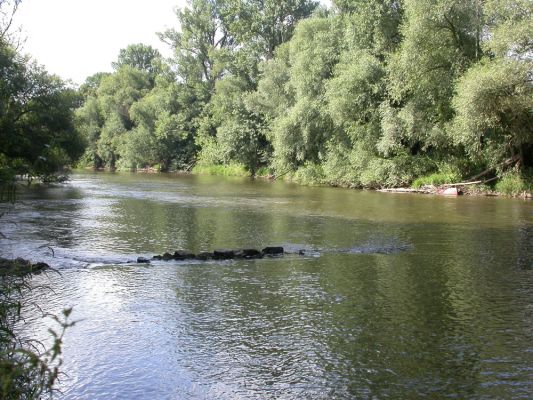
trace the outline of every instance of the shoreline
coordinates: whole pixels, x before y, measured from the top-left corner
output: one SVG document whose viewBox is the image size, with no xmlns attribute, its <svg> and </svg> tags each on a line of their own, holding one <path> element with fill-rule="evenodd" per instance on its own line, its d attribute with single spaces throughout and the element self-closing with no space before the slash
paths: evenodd
<svg viewBox="0 0 533 400">
<path fill-rule="evenodd" d="M 101 172 L 124 172 L 146 174 L 165 174 L 207 176 L 240 177 L 241 178 L 258 179 L 268 181 L 279 181 L 296 184 L 302 186 L 310 186 L 340 188 L 356 190 L 368 190 L 382 193 L 419 194 L 444 196 L 448 197 L 463 196 L 495 197 L 520 199 L 529 200 L 533 199 L 533 192 L 523 192 L 516 195 L 512 195 L 495 191 L 487 188 L 484 184 L 486 182 L 470 182 L 448 183 L 436 186 L 432 185 L 425 185 L 419 188 L 407 187 L 384 187 L 380 188 L 362 187 L 358 187 L 347 185 L 339 185 L 324 183 L 304 183 L 293 179 L 277 178 L 273 174 L 251 176 L 248 174 L 241 173 L 243 170 L 237 169 L 233 166 L 226 168 L 222 165 L 221 168 L 203 168 L 199 171 L 189 170 L 175 170 L 164 172 L 159 171 L 153 168 L 146 168 L 134 170 L 116 170 L 112 171 L 108 169 L 83 168 L 78 170 Z M 449 189 L 456 189 L 455 193 L 451 191 L 446 192 Z M 230 173 L 235 171 L 238 170 L 239 173 Z"/>
</svg>

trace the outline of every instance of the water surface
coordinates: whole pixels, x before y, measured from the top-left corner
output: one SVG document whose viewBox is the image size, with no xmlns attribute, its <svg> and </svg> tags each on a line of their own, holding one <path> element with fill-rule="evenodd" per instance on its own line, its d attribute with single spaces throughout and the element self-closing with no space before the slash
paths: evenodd
<svg viewBox="0 0 533 400">
<path fill-rule="evenodd" d="M 63 377 L 60 384 L 64 399 L 142 399 L 165 398 L 232 399 L 435 398 L 526 399 L 533 391 L 533 203 L 511 199 L 461 197 L 455 198 L 294 186 L 282 183 L 213 177 L 163 175 L 78 173 L 68 185 L 35 188 L 20 194 L 20 200 L 1 221 L 0 255 L 47 261 L 61 272 L 37 276 L 34 285 L 48 285 L 31 294 L 45 312 L 59 313 L 64 307 L 74 307 L 73 318 L 79 322 L 65 334 Z M 180 249 L 197 252 L 223 248 L 260 248 L 267 245 L 281 245 L 290 250 L 309 249 L 307 256 L 288 255 L 283 258 L 218 262 L 154 262 L 150 265 L 126 264 L 128 260 Z M 51 322 L 28 310 L 22 331 L 45 340 Z"/>
</svg>

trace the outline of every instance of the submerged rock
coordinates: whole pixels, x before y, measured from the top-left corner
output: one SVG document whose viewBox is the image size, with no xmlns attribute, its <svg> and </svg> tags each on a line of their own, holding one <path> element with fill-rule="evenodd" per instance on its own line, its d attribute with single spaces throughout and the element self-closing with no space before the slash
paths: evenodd
<svg viewBox="0 0 533 400">
<path fill-rule="evenodd" d="M 175 251 L 173 254 L 166 252 L 162 255 L 156 255 L 152 257 L 152 260 L 162 260 L 166 261 L 175 260 L 179 261 L 190 260 L 198 260 L 202 261 L 211 260 L 249 259 L 260 259 L 266 256 L 282 256 L 284 253 L 284 247 L 274 247 L 266 247 L 262 250 L 252 249 L 253 248 L 235 250 L 229 249 L 217 249 L 212 252 L 201 252 L 197 254 L 182 250 Z M 149 264 L 149 260 L 143 261 Z M 140 256 L 138 260 L 145 258 L 141 257 Z"/>
<path fill-rule="evenodd" d="M 151 261 L 144 257 L 138 257 L 137 259 L 137 263 L 142 264 L 149 264 L 150 262 Z"/>
<path fill-rule="evenodd" d="M 256 249 L 242 249 L 235 252 L 235 258 L 254 259 L 258 259 L 263 257 L 263 253 Z"/>
<path fill-rule="evenodd" d="M 182 260 L 193 259 L 195 258 L 195 254 L 185 251 L 179 250 L 177 251 L 175 251 L 173 257 L 176 260 Z"/>
<path fill-rule="evenodd" d="M 284 251 L 284 248 L 279 246 L 277 247 L 266 247 L 263 249 L 262 250 L 262 254 L 265 255 L 272 256 L 279 255 L 283 255 Z"/>
<path fill-rule="evenodd" d="M 196 255 L 196 259 L 203 261 L 214 259 L 214 254 L 209 252 L 202 252 Z"/>
<path fill-rule="evenodd" d="M 226 249 L 220 249 L 214 251 L 214 259 L 224 260 L 231 259 L 235 258 L 235 251 Z"/>
</svg>

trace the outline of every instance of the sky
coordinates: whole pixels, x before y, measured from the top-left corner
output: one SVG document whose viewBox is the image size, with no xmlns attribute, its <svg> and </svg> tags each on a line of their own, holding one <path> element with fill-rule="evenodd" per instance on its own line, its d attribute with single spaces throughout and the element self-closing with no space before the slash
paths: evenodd
<svg viewBox="0 0 533 400">
<path fill-rule="evenodd" d="M 186 0 L 23 0 L 16 15 L 16 23 L 21 26 L 26 40 L 23 51 L 30 54 L 51 73 L 57 74 L 65 79 L 71 79 L 76 83 L 83 83 L 86 77 L 101 71 L 111 71 L 111 62 L 116 60 L 120 49 L 134 43 L 142 43 L 149 44 L 158 49 L 166 56 L 170 56 L 171 52 L 167 45 L 161 42 L 155 33 L 171 28 L 178 28 L 177 18 L 173 10 L 176 6 L 183 7 Z"/>
<path fill-rule="evenodd" d="M 22 0 L 14 22 L 22 27 L 25 40 L 23 51 L 32 55 L 35 60 L 46 67 L 47 71 L 79 84 L 83 83 L 87 77 L 97 72 L 112 71 L 111 62 L 115 61 L 120 50 L 130 44 L 139 43 L 149 44 L 156 48 L 166 57 L 171 55 L 171 49 L 159 40 L 155 33 L 171 28 L 178 29 L 179 25 L 174 11 L 176 7 L 184 7 L 187 0 Z M 330 0 L 323 0 L 322 3 L 329 4 Z"/>
</svg>

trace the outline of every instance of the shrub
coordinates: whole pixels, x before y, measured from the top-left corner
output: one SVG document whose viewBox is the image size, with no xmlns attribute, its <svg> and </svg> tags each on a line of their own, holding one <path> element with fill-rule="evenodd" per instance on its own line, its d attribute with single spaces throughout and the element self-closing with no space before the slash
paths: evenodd
<svg viewBox="0 0 533 400">
<path fill-rule="evenodd" d="M 533 193 L 533 174 L 530 170 L 524 174 L 519 172 L 513 171 L 504 174 L 495 186 L 495 190 L 500 193 L 511 196 L 517 196 L 526 193 Z"/>
<path fill-rule="evenodd" d="M 210 175 L 233 176 L 249 176 L 250 172 L 246 170 L 244 166 L 240 164 L 230 164 L 226 165 L 218 164 L 198 164 L 193 168 L 192 172 L 196 174 Z"/>
<path fill-rule="evenodd" d="M 65 309 L 61 318 L 50 316 L 61 326 L 58 331 L 49 329 L 53 342 L 50 348 L 38 351 L 36 345 L 40 343 L 30 339 L 24 339 L 18 336 L 15 327 L 21 320 L 21 309 L 30 306 L 24 300 L 26 294 L 33 289 L 30 284 L 32 265 L 22 259 L 12 260 L 0 259 L 0 399 L 37 399 L 46 395 L 51 396 L 54 391 L 54 384 L 57 379 L 62 361 L 60 356 L 63 338 L 66 329 L 73 325 L 68 319 L 72 309 Z"/>
<path fill-rule="evenodd" d="M 311 186 L 316 185 L 320 185 L 325 183 L 325 179 L 323 170 L 321 165 L 308 162 L 304 166 L 300 167 L 292 176 L 290 179 L 298 183 Z"/>
</svg>

